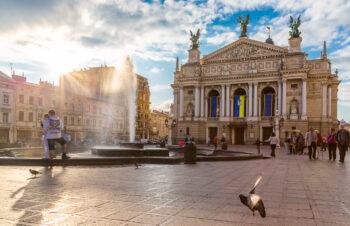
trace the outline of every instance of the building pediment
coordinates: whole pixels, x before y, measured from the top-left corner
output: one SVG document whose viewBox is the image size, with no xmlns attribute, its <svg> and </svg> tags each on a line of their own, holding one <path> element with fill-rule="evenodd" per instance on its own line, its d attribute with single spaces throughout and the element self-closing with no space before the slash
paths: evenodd
<svg viewBox="0 0 350 226">
<path fill-rule="evenodd" d="M 245 38 L 240 38 L 240 39 L 210 54 L 203 57 L 203 63 L 228 61 L 235 60 L 244 60 L 254 58 L 258 58 L 262 57 L 271 56 L 282 55 L 288 52 L 287 48 L 280 47 L 275 45 L 262 42 Z"/>
</svg>

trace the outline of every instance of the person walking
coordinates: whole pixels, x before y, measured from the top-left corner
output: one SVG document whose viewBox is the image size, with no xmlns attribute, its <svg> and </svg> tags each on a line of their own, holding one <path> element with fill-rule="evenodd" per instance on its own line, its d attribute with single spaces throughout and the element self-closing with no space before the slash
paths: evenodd
<svg viewBox="0 0 350 226">
<path fill-rule="evenodd" d="M 338 145 L 339 152 L 340 158 L 339 162 L 344 163 L 345 157 L 348 150 L 348 149 L 350 142 L 350 135 L 349 131 L 345 129 L 344 124 L 345 123 L 341 123 L 341 127 L 339 131 L 337 133 L 336 138 Z"/>
<path fill-rule="evenodd" d="M 297 137 L 297 151 L 299 155 L 303 155 L 304 154 L 304 150 L 305 140 L 303 135 L 300 131 Z"/>
<path fill-rule="evenodd" d="M 290 149 L 291 139 L 288 135 L 288 137 L 286 137 L 284 143 L 285 147 L 285 151 L 287 155 L 290 155 L 291 154 Z"/>
<path fill-rule="evenodd" d="M 315 161 L 316 159 L 316 148 L 317 136 L 313 128 L 311 127 L 307 133 L 306 132 L 305 138 L 306 146 L 308 147 L 308 151 L 309 159 L 312 160 L 312 157 Z"/>
<path fill-rule="evenodd" d="M 48 120 L 44 121 L 43 125 L 46 136 L 48 140 L 49 151 L 53 151 L 55 148 L 55 143 L 59 143 L 61 145 L 62 149 L 62 159 L 68 159 L 71 157 L 67 156 L 67 150 L 66 141 L 63 137 L 62 135 L 62 131 L 64 127 L 63 123 L 57 115 L 56 115 L 54 110 L 50 110 Z"/>
<path fill-rule="evenodd" d="M 275 150 L 277 146 L 279 143 L 279 141 L 274 132 L 273 132 L 269 138 L 270 139 L 268 139 L 264 142 L 270 142 L 271 152 L 271 157 L 275 158 Z"/>
<path fill-rule="evenodd" d="M 216 135 L 213 139 L 214 151 L 218 150 L 217 149 L 218 142 L 218 138 Z"/>
<path fill-rule="evenodd" d="M 336 159 L 336 151 L 337 147 L 336 140 L 336 133 L 334 128 L 330 128 L 330 131 L 327 137 L 327 140 L 326 140 L 328 148 L 329 158 L 330 162 L 331 160 L 335 161 Z"/>
</svg>

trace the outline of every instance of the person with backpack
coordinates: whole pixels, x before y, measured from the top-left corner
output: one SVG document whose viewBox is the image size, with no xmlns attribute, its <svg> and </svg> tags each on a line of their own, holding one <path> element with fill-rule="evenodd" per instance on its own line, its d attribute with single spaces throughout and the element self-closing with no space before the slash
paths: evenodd
<svg viewBox="0 0 350 226">
<path fill-rule="evenodd" d="M 334 128 L 331 128 L 329 133 L 327 137 L 327 143 L 329 155 L 329 159 L 331 162 L 331 160 L 335 161 L 336 159 L 336 151 L 337 147 L 336 140 L 336 133 Z"/>
<path fill-rule="evenodd" d="M 338 144 L 339 153 L 340 157 L 340 160 L 338 160 L 342 163 L 344 163 L 344 160 L 346 155 L 346 151 L 348 151 L 348 149 L 350 142 L 350 135 L 349 131 L 345 129 L 344 125 L 342 122 L 340 130 L 337 133 L 336 139 Z"/>
</svg>

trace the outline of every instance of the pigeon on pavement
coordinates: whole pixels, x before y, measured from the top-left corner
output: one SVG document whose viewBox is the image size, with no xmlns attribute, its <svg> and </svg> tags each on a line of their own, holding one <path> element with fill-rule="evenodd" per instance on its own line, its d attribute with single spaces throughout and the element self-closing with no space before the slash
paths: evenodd
<svg viewBox="0 0 350 226">
<path fill-rule="evenodd" d="M 41 172 L 31 169 L 29 169 L 29 172 L 36 177 L 37 174 L 41 174 Z"/>
<path fill-rule="evenodd" d="M 140 165 L 136 162 L 133 164 L 135 165 L 135 169 L 137 169 L 142 165 Z"/>
<path fill-rule="evenodd" d="M 256 181 L 254 186 L 252 190 L 250 191 L 248 196 L 246 196 L 242 194 L 239 195 L 240 201 L 250 209 L 253 213 L 254 216 L 254 212 L 257 211 L 259 212 L 261 217 L 265 218 L 266 217 L 266 213 L 264 205 L 262 199 L 259 195 L 255 194 L 255 189 L 257 185 L 258 185 L 262 178 L 262 176 L 259 176 L 259 177 Z"/>
</svg>

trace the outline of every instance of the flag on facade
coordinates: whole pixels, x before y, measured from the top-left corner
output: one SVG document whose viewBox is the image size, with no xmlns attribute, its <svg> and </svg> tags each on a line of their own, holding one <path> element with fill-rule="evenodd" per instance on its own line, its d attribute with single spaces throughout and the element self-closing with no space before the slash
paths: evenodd
<svg viewBox="0 0 350 226">
<path fill-rule="evenodd" d="M 235 95 L 234 100 L 234 117 L 237 117 L 242 118 L 240 117 L 245 117 L 245 95 Z"/>
<path fill-rule="evenodd" d="M 273 94 L 265 94 L 264 97 L 264 116 L 270 117 L 271 115 L 272 117 L 272 106 Z"/>
</svg>

